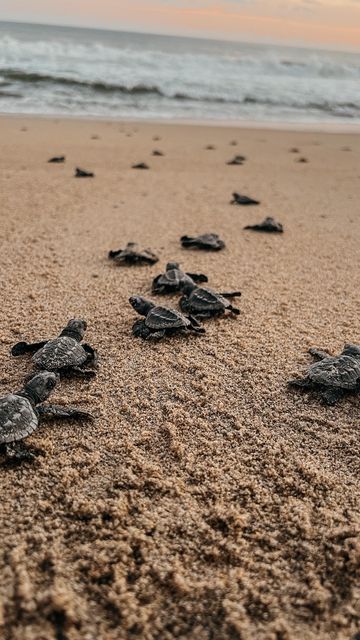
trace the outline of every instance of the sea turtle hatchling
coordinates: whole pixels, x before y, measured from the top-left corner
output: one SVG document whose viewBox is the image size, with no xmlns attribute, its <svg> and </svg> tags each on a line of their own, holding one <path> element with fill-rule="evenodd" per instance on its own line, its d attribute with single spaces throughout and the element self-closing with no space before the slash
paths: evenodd
<svg viewBox="0 0 360 640">
<path fill-rule="evenodd" d="M 279 222 L 277 222 L 274 218 L 270 217 L 266 217 L 262 222 L 257 224 L 251 225 L 247 225 L 243 228 L 261 232 L 276 233 L 283 233 L 283 225 Z"/>
<path fill-rule="evenodd" d="M 59 376 L 52 372 L 45 371 L 35 375 L 25 383 L 23 388 L 0 398 L 0 447 L 9 459 L 19 461 L 23 459 L 32 460 L 37 455 L 24 445 L 21 441 L 36 430 L 41 418 L 84 419 L 92 418 L 89 414 L 76 408 L 54 405 L 38 406 L 48 398 L 58 382 Z"/>
<path fill-rule="evenodd" d="M 199 322 L 190 316 L 186 316 L 174 309 L 156 305 L 150 301 L 140 296 L 133 296 L 128 299 L 132 306 L 140 315 L 144 316 L 144 319 L 136 321 L 132 328 L 133 334 L 137 337 L 141 337 L 144 339 L 160 339 L 168 335 L 172 335 L 176 333 L 187 332 L 192 331 L 196 333 L 205 333 L 205 329 L 200 326 Z"/>
<path fill-rule="evenodd" d="M 180 291 L 183 284 L 188 281 L 191 282 L 207 282 L 208 278 L 203 274 L 197 274 L 185 272 L 180 269 L 179 263 L 175 262 L 167 262 L 165 273 L 163 273 L 154 278 L 152 285 L 152 292 L 155 294 L 171 294 Z"/>
<path fill-rule="evenodd" d="M 56 371 L 65 375 L 74 375 L 87 378 L 96 376 L 94 369 L 85 368 L 90 366 L 95 367 L 97 360 L 97 355 L 95 350 L 89 345 L 82 342 L 87 325 L 85 321 L 80 319 L 71 319 L 58 337 L 50 340 L 35 343 L 19 342 L 12 347 L 11 354 L 14 356 L 18 356 L 28 353 L 33 353 L 32 360 L 37 369 L 52 371 Z"/>
<path fill-rule="evenodd" d="M 230 202 L 230 204 L 234 204 L 246 206 L 251 205 L 259 205 L 261 201 L 258 201 L 250 197 L 235 192 L 232 194 L 233 198 Z"/>
<path fill-rule="evenodd" d="M 186 313 L 190 314 L 197 319 L 203 319 L 224 314 L 226 310 L 235 315 L 239 315 L 241 311 L 232 305 L 229 299 L 241 296 L 241 292 L 218 293 L 211 289 L 207 288 L 199 287 L 193 282 L 185 282 L 182 287 L 183 296 L 180 300 L 180 308 Z"/>
<path fill-rule="evenodd" d="M 213 233 L 206 233 L 208 234 L 203 234 L 196 237 L 186 236 L 188 235 L 182 236 L 180 240 L 183 247 L 194 247 L 199 249 L 217 251 L 223 249 L 225 245 L 224 241 L 220 239 L 218 235 Z"/>
<path fill-rule="evenodd" d="M 318 391 L 324 403 L 333 405 L 348 392 L 360 392 L 360 346 L 353 344 L 345 344 L 343 351 L 339 356 L 332 356 L 325 352 L 315 348 L 309 349 L 309 353 L 319 360 L 308 368 L 307 374 L 303 378 L 290 380 L 287 384 L 304 389 Z"/>
<path fill-rule="evenodd" d="M 147 249 L 140 250 L 136 243 L 132 242 L 128 242 L 125 249 L 113 250 L 109 251 L 108 257 L 113 260 L 116 264 L 120 265 L 127 264 L 133 265 L 134 264 L 155 264 L 159 259 L 151 250 Z"/>
</svg>

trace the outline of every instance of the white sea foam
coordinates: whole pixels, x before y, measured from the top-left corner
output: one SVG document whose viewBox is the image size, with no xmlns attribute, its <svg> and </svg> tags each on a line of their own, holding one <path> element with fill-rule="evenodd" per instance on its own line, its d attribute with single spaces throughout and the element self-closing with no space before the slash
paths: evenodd
<svg viewBox="0 0 360 640">
<path fill-rule="evenodd" d="M 360 59 L 356 54 L 318 51 L 259 45 L 228 43 L 146 35 L 0 23 L 0 108 L 1 112 L 115 116 L 202 119 L 316 122 L 327 121 L 360 122 Z"/>
</svg>

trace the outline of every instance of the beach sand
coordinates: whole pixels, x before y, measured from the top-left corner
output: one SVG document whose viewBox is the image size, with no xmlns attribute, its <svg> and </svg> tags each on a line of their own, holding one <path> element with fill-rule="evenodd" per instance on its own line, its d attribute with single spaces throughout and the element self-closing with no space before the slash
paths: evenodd
<svg viewBox="0 0 360 640">
<path fill-rule="evenodd" d="M 18 388 L 31 365 L 28 358 L 12 359 L 8 352 L 14 341 L 55 337 L 70 317 L 84 317 L 89 324 L 85 339 L 100 351 L 99 373 L 94 381 L 64 380 L 50 400 L 76 405 L 96 415 L 94 423 L 43 423 L 27 442 L 46 451 L 33 466 L 1 467 L 1 620 L 3 640 L 113 640 L 130 639 L 350 640 L 359 628 L 359 398 L 351 395 L 334 407 L 324 407 L 316 396 L 287 390 L 286 380 L 303 373 L 312 360 L 307 351 L 312 345 L 338 353 L 346 342 L 359 342 L 360 135 L 169 125 L 1 117 L 1 395 Z M 206 336 L 181 336 L 154 344 L 135 339 L 130 332 L 136 314 L 127 302 L 130 294 L 150 294 L 151 281 L 171 258 L 189 271 L 206 273 L 213 289 L 241 289 L 241 316 L 206 322 Z M 154 267 L 115 267 L 107 258 L 107 250 L 122 247 L 131 239 L 153 250 L 161 257 Z M 214 254 L 180 248 L 180 235 L 216 232 L 226 241 L 226 250 Z M 284 235 L 265 235 L 243 230 L 244 225 L 260 221 L 269 214 L 284 223 Z M 262 200 L 258 207 L 229 206 L 233 190 Z M 73 179 L 74 166 L 95 171 L 95 179 Z M 226 166 L 235 153 L 248 157 L 244 166 Z M 65 153 L 66 164 L 47 164 L 48 157 Z M 130 164 L 146 161 L 150 171 L 133 171 Z M 159 297 L 159 302 L 177 306 L 177 298 Z M 163 150 L 165 157 L 151 157 L 152 149 Z M 296 163 L 298 155 L 307 157 L 309 163 Z M 298 146 L 300 155 L 288 152 Z"/>
</svg>

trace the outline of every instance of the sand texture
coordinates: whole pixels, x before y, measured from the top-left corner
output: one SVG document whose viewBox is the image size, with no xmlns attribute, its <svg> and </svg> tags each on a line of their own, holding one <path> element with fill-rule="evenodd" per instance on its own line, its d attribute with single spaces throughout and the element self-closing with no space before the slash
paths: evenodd
<svg viewBox="0 0 360 640">
<path fill-rule="evenodd" d="M 95 423 L 43 423 L 27 442 L 46 451 L 33 466 L 0 466 L 1 526 L 0 637 L 6 640 L 169 640 L 173 638 L 204 640 L 350 640 L 359 629 L 359 396 L 350 396 L 334 407 L 324 407 L 315 395 L 287 390 L 286 380 L 304 372 L 311 359 L 307 351 L 312 345 L 338 353 L 346 342 L 360 342 L 360 136 L 354 135 L 104 122 L 1 118 L 1 335 L 1 395 L 18 388 L 31 367 L 29 358 L 11 359 L 9 349 L 16 341 L 55 337 L 70 317 L 84 317 L 88 323 L 86 340 L 100 351 L 99 373 L 94 381 L 63 380 L 51 400 L 76 405 L 96 415 Z M 150 294 L 151 281 L 171 258 L 189 271 L 206 273 L 213 289 L 241 289 L 241 316 L 207 321 L 205 336 L 180 336 L 154 344 L 133 338 L 130 328 L 137 317 L 127 301 L 130 294 Z M 107 259 L 107 251 L 123 246 L 132 239 L 158 253 L 161 261 L 152 267 L 118 268 Z M 180 235 L 216 232 L 226 241 L 226 250 L 214 254 L 180 248 Z M 284 224 L 285 234 L 266 235 L 243 230 L 244 225 L 260 222 L 268 214 Z M 233 190 L 262 200 L 258 207 L 229 206 Z M 95 179 L 73 179 L 74 166 L 95 171 Z M 226 166 L 235 153 L 247 156 L 244 166 Z M 46 164 L 49 156 L 66 154 L 65 164 Z M 150 171 L 130 169 L 135 162 L 148 162 Z M 177 306 L 177 297 L 158 301 Z M 152 157 L 153 148 L 164 152 L 164 157 Z M 303 155 L 309 163 L 296 162 Z M 298 146 L 300 154 L 288 152 Z"/>
</svg>

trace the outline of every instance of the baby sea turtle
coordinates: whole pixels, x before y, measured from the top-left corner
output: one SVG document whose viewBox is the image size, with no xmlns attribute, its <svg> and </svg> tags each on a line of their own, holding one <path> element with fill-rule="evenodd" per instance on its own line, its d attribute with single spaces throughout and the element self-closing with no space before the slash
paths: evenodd
<svg viewBox="0 0 360 640">
<path fill-rule="evenodd" d="M 242 195 L 236 192 L 232 193 L 233 199 L 230 203 L 232 204 L 245 205 L 256 205 L 260 204 L 260 202 L 245 195 Z"/>
<path fill-rule="evenodd" d="M 64 163 L 65 161 L 65 156 L 53 156 L 55 157 L 51 157 L 48 161 L 48 163 Z"/>
<path fill-rule="evenodd" d="M 205 329 L 201 327 L 197 320 L 190 316 L 186 316 L 174 309 L 156 305 L 150 301 L 140 296 L 133 296 L 128 299 L 130 303 L 137 313 L 145 317 L 143 320 L 139 320 L 135 322 L 132 328 L 133 334 L 137 337 L 141 337 L 144 339 L 160 339 L 167 335 L 172 335 L 176 333 L 192 331 L 196 333 L 205 333 Z"/>
<path fill-rule="evenodd" d="M 141 163 L 133 164 L 132 167 L 134 169 L 140 169 L 145 170 L 149 169 L 149 166 L 144 162 L 139 162 Z"/>
<path fill-rule="evenodd" d="M 88 378 L 96 375 L 94 370 L 85 368 L 89 366 L 95 366 L 97 361 L 97 355 L 95 350 L 89 345 L 85 343 L 80 344 L 83 339 L 87 325 L 85 321 L 80 319 L 71 319 L 57 338 L 51 340 L 34 343 L 19 342 L 12 347 L 11 353 L 14 357 L 29 353 L 35 354 L 31 357 L 36 369 L 51 371 L 56 371 L 65 375 L 74 375 Z"/>
<path fill-rule="evenodd" d="M 222 315 L 227 310 L 236 315 L 240 315 L 240 310 L 236 308 L 229 302 L 229 298 L 242 296 L 240 292 L 222 293 L 218 293 L 211 289 L 199 287 L 194 283 L 190 282 L 184 282 L 182 289 L 184 296 L 180 300 L 180 307 L 184 312 L 189 313 L 196 318 L 209 318 L 213 316 Z"/>
<path fill-rule="evenodd" d="M 159 156 L 164 156 L 164 153 L 162 151 L 158 150 L 153 150 L 152 153 L 153 156 L 156 156 L 161 157 Z"/>
<path fill-rule="evenodd" d="M 203 234 L 196 237 L 182 236 L 180 240 L 183 247 L 195 247 L 199 249 L 210 250 L 215 251 L 223 249 L 225 245 L 224 241 L 221 240 L 217 234 L 211 233 Z"/>
<path fill-rule="evenodd" d="M 94 177 L 94 173 L 89 171 L 83 170 L 79 168 L 76 168 L 74 177 L 79 178 Z"/>
<path fill-rule="evenodd" d="M 326 404 L 333 405 L 348 392 L 360 392 L 360 346 L 353 344 L 345 344 L 343 351 L 340 355 L 334 357 L 324 351 L 314 348 L 309 349 L 309 353 L 319 360 L 310 366 L 304 378 L 291 380 L 287 383 L 291 386 L 299 387 L 305 389 L 318 391 L 322 399 Z"/>
<path fill-rule="evenodd" d="M 162 294 L 173 293 L 181 290 L 182 285 L 186 282 L 206 282 L 209 280 L 205 275 L 201 274 L 186 273 L 181 270 L 178 262 L 167 262 L 165 273 L 161 274 L 154 278 L 152 285 L 152 290 L 154 294 Z"/>
<path fill-rule="evenodd" d="M 108 255 L 109 258 L 114 260 L 118 265 L 127 264 L 155 264 L 159 259 L 150 249 L 139 250 L 138 245 L 133 242 L 128 242 L 125 249 L 114 250 L 116 251 L 111 250 Z"/>
<path fill-rule="evenodd" d="M 235 155 L 234 158 L 226 163 L 228 165 L 242 165 L 243 163 L 246 159 L 246 157 L 242 155 Z"/>
<path fill-rule="evenodd" d="M 80 419 L 87 419 L 91 418 L 90 414 L 83 412 L 76 408 L 66 407 L 55 405 L 38 406 L 46 400 L 54 389 L 58 380 L 58 375 L 52 372 L 45 371 L 37 374 L 27 381 L 22 389 L 0 398 L 0 446 L 8 457 L 18 461 L 24 459 L 30 460 L 34 459 L 34 453 L 20 442 L 25 438 L 30 435 L 37 429 L 40 419 L 44 417 Z"/>
<path fill-rule="evenodd" d="M 283 225 L 279 222 L 277 222 L 274 218 L 270 217 L 266 217 L 263 222 L 257 224 L 251 225 L 246 225 L 243 229 L 249 229 L 261 232 L 267 232 L 271 233 L 274 232 L 283 233 Z"/>
</svg>

